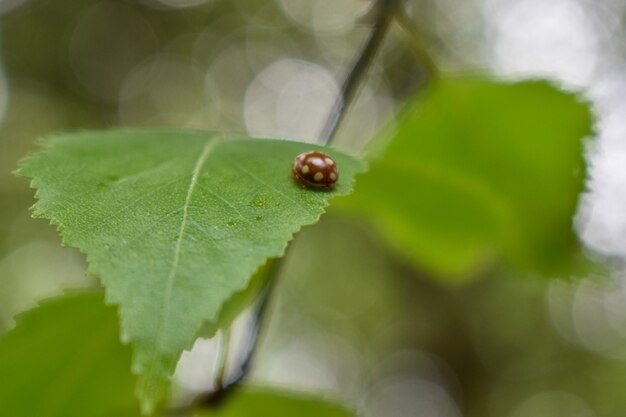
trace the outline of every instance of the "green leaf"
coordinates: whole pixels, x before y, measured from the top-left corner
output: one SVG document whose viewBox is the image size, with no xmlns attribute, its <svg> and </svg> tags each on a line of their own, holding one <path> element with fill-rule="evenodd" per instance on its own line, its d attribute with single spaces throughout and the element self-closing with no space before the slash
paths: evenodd
<svg viewBox="0 0 626 417">
<path fill-rule="evenodd" d="M 0 378 L 3 382 L 0 389 L 0 415 L 15 417 L 83 417 L 138 416 L 139 405 L 133 394 L 135 379 L 129 369 L 131 358 L 130 347 L 120 344 L 117 315 L 114 308 L 104 306 L 102 293 L 82 293 L 44 301 L 41 306 L 18 317 L 16 328 L 0 338 Z"/>
<path fill-rule="evenodd" d="M 271 274 L 276 271 L 276 269 L 279 264 L 278 259 L 274 258 L 269 260 L 250 278 L 248 286 L 244 289 L 236 293 L 224 303 L 215 321 L 206 323 L 204 328 L 200 332 L 200 337 L 207 339 L 213 337 L 219 329 L 224 329 L 230 327 L 235 319 L 250 305 L 257 300 Z"/>
<path fill-rule="evenodd" d="M 137 391 L 144 411 L 149 414 L 164 395 L 167 382 L 182 351 L 190 347 L 203 326 L 216 321 L 225 303 L 236 293 L 245 289 L 256 270 L 269 258 L 282 256 L 289 241 L 302 226 L 314 223 L 324 211 L 329 198 L 350 192 L 354 175 L 363 168 L 361 163 L 337 151 L 326 149 L 337 161 L 342 177 L 333 192 L 304 189 L 293 181 L 290 171 L 294 156 L 304 151 L 321 147 L 297 142 L 228 137 L 206 133 L 159 131 L 109 131 L 61 135 L 44 140 L 42 151 L 25 159 L 17 173 L 33 178 L 32 184 L 37 190 L 33 216 L 50 219 L 58 228 L 66 245 L 76 247 L 86 254 L 91 273 L 101 278 L 106 288 L 107 301 L 120 305 L 122 338 L 134 344 L 133 370 L 140 375 Z"/>
<path fill-rule="evenodd" d="M 579 194 L 583 189 L 585 174 L 583 138 L 591 134 L 592 118 L 587 105 L 579 102 L 575 96 L 561 91 L 544 81 L 501 83 L 484 79 L 459 78 L 436 81 L 424 95 L 403 112 L 394 131 L 386 133 L 392 140 L 383 155 L 372 163 L 370 171 L 359 179 L 358 192 L 342 202 L 371 220 L 386 239 L 417 266 L 447 280 L 459 280 L 472 277 L 499 258 L 521 271 L 544 275 L 567 274 L 577 261 L 579 243 L 573 231 L 572 220 Z"/>
<path fill-rule="evenodd" d="M 311 396 L 293 392 L 276 390 L 265 388 L 251 388 L 247 387 L 239 390 L 215 410 L 198 412 L 194 417 L 311 417 L 354 417 L 355 415 L 344 408 Z"/>
</svg>

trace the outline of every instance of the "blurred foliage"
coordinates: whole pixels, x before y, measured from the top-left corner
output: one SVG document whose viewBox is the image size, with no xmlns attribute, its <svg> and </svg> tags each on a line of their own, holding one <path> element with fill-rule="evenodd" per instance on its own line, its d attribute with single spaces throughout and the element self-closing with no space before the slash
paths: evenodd
<svg viewBox="0 0 626 417">
<path fill-rule="evenodd" d="M 626 341 L 615 324 L 626 319 L 624 288 L 605 292 L 615 298 L 613 310 L 588 309 L 598 295 L 586 295 L 584 287 L 600 288 L 607 283 L 601 279 L 584 280 L 580 283 L 561 280 L 520 279 L 499 269 L 475 282 L 452 287 L 417 272 L 385 247 L 365 224 L 347 216 L 334 214 L 324 217 L 318 227 L 305 229 L 296 241 L 280 281 L 276 315 L 269 332 L 269 341 L 258 360 L 259 374 L 272 381 L 280 380 L 302 387 L 339 391 L 361 404 L 363 416 L 383 415 L 396 411 L 402 416 L 421 415 L 397 410 L 431 410 L 432 415 L 478 417 L 510 415 L 537 396 L 543 402 L 530 414 L 534 417 L 554 417 L 554 407 L 566 410 L 571 407 L 584 416 L 620 417 L 624 411 L 620 393 L 626 381 Z M 294 366 L 310 378 L 305 381 L 287 373 Z M 587 331 L 594 342 L 603 340 L 610 344 L 596 347 L 582 337 Z M 423 387 L 442 387 L 450 395 L 437 398 L 437 389 L 417 389 Z M 325 260 L 326 274 L 319 274 L 315 266 L 321 258 Z M 271 360 L 276 355 L 282 358 L 284 365 Z M 394 394 L 393 387 L 409 387 Z M 340 260 L 332 254 L 342 253 Z"/>
<path fill-rule="evenodd" d="M 573 229 L 573 219 L 579 194 L 583 189 L 586 172 L 583 157 L 583 139 L 591 134 L 592 120 L 587 106 L 578 102 L 574 96 L 561 92 L 544 82 L 498 83 L 484 79 L 441 79 L 432 85 L 422 99 L 408 105 L 389 136 L 389 147 L 373 162 L 369 172 L 360 177 L 357 191 L 344 202 L 371 220 L 390 244 L 405 254 L 419 267 L 432 271 L 444 279 L 455 280 L 476 276 L 499 256 L 523 271 L 553 276 L 570 274 L 575 259 L 580 256 L 579 245 Z"/>
<path fill-rule="evenodd" d="M 4 382 L 0 391 L 1 415 L 16 417 L 24 416 L 69 417 L 132 417 L 138 415 L 138 408 L 134 393 L 135 379 L 130 372 L 131 348 L 120 345 L 117 315 L 114 308 L 103 306 L 102 293 L 83 293 L 44 301 L 39 307 L 20 316 L 16 328 L 0 338 L 0 374 Z"/>
<path fill-rule="evenodd" d="M 119 343 L 118 319 L 114 308 L 104 306 L 102 294 L 98 292 L 69 294 L 65 296 L 43 301 L 40 306 L 20 316 L 17 327 L 0 338 L 0 375 L 11 383 L 0 390 L 1 415 L 13 416 L 84 417 L 135 417 L 140 414 L 134 392 L 135 379 L 130 372 L 130 348 Z M 260 411 L 276 417 L 292 415 L 296 412 L 299 416 L 346 417 L 353 415 L 343 408 L 307 395 L 274 389 L 247 387 L 239 390 L 227 401 L 211 411 L 198 411 L 192 415 L 203 416 L 222 416 L 241 417 L 255 415 Z"/>
<path fill-rule="evenodd" d="M 295 415 L 299 417 L 350 417 L 354 415 L 339 406 L 320 400 L 308 395 L 274 389 L 247 387 L 236 392 L 234 396 L 214 410 L 197 412 L 192 416 L 197 417 L 243 417 L 247 416 L 280 417 L 291 417 Z"/>
</svg>

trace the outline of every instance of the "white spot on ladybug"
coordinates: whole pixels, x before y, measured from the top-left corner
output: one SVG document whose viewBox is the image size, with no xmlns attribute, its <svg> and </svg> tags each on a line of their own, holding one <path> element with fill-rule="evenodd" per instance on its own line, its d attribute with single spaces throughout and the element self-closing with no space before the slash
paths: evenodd
<svg viewBox="0 0 626 417">
<path fill-rule="evenodd" d="M 335 164 L 335 163 L 332 159 L 328 158 L 326 158 L 323 160 L 327 163 L 325 164 L 331 165 L 331 166 Z"/>
<path fill-rule="evenodd" d="M 319 168 L 323 168 L 325 167 L 325 163 L 323 159 L 318 157 L 313 157 L 308 160 L 309 163 Z"/>
<path fill-rule="evenodd" d="M 320 172 L 317 172 L 314 176 L 314 181 L 319 182 L 323 180 L 324 176 L 324 174 Z"/>
<path fill-rule="evenodd" d="M 308 165 L 304 165 L 301 169 L 301 171 L 303 174 L 307 174 L 309 171 L 309 167 Z"/>
<path fill-rule="evenodd" d="M 332 181 L 336 181 L 337 177 L 336 173 L 335 172 L 331 172 L 329 175 L 329 176 Z"/>
</svg>

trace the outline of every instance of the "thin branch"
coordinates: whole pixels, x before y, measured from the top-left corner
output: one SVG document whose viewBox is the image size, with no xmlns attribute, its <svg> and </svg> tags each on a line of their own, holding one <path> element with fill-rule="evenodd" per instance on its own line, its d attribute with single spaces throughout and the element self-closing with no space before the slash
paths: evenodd
<svg viewBox="0 0 626 417">
<path fill-rule="evenodd" d="M 342 87 L 341 93 L 338 97 L 331 109 L 325 125 L 322 130 L 320 136 L 320 142 L 326 145 L 332 142 L 337 132 L 338 128 L 346 113 L 351 103 L 355 99 L 363 80 L 363 78 L 380 48 L 392 21 L 397 7 L 397 0 L 379 0 L 375 6 L 377 15 L 376 21 L 368 39 L 351 69 Z"/>
<path fill-rule="evenodd" d="M 223 389 L 229 389 L 235 386 L 246 377 L 249 372 L 261 331 L 269 304 L 281 271 L 287 254 L 281 258 L 274 260 L 268 275 L 267 281 L 260 295 L 254 314 L 253 328 L 246 351 L 245 357 L 240 367 L 239 372 L 232 381 L 230 381 Z"/>
<path fill-rule="evenodd" d="M 226 384 L 225 378 L 228 361 L 228 356 L 230 348 L 231 334 L 230 328 L 220 330 L 219 338 L 220 344 L 216 364 L 216 377 L 215 382 L 216 386 L 215 390 L 221 390 Z"/>
<path fill-rule="evenodd" d="M 355 97 L 363 78 L 373 59 L 380 48 L 385 35 L 393 19 L 398 0 L 379 0 L 377 5 L 378 9 L 378 16 L 369 38 L 359 55 L 343 86 L 341 95 L 334 104 L 321 136 L 323 144 L 329 144 L 332 140 L 341 121 L 349 105 Z M 258 341 L 259 336 L 273 291 L 276 285 L 277 278 L 287 256 L 287 252 L 282 258 L 276 260 L 269 274 L 267 283 L 260 297 L 255 314 L 254 328 L 248 350 L 237 377 L 223 389 L 227 390 L 235 386 L 248 374 Z"/>
<path fill-rule="evenodd" d="M 240 384 L 240 383 L 249 373 L 264 322 L 271 298 L 286 257 L 287 252 L 283 257 L 275 260 L 270 265 L 267 281 L 259 296 L 258 302 L 254 312 L 254 320 L 252 324 L 253 328 L 249 337 L 245 353 L 245 357 L 240 366 L 237 374 L 232 380 L 228 381 L 224 378 L 224 372 L 218 376 L 218 383 L 214 391 L 200 397 L 193 402 L 190 408 L 205 407 L 215 407 L 222 403 Z"/>
<path fill-rule="evenodd" d="M 433 79 L 438 73 L 438 69 L 427 48 L 422 40 L 424 36 L 415 23 L 408 14 L 405 7 L 401 6 L 396 8 L 394 12 L 395 20 L 400 27 L 407 36 L 407 39 L 424 73 L 425 79 L 428 81 Z"/>
<path fill-rule="evenodd" d="M 367 42 L 358 57 L 344 84 L 341 96 L 334 105 L 322 134 L 323 143 L 327 144 L 331 142 L 338 126 L 346 111 L 356 94 L 366 72 L 380 47 L 393 18 L 397 0 L 379 0 L 378 17 L 371 34 Z M 249 372 L 270 300 L 274 291 L 277 279 L 287 254 L 275 261 L 268 275 L 268 280 L 258 302 L 255 314 L 252 333 L 245 358 L 241 365 L 239 374 L 220 390 L 210 396 L 214 399 L 216 394 L 220 402 L 224 395 L 245 378 Z M 216 401 L 209 401 L 212 405 Z"/>
<path fill-rule="evenodd" d="M 370 35 L 354 64 L 345 81 L 340 95 L 334 104 L 321 134 L 321 143 L 326 144 L 331 143 L 342 120 L 349 106 L 355 98 L 362 83 L 364 76 L 380 48 L 393 19 L 398 0 L 379 0 L 377 4 L 377 18 Z M 212 392 L 200 397 L 190 405 L 169 410 L 169 416 L 177 416 L 200 407 L 216 407 L 237 388 L 241 382 L 249 373 L 261 332 L 276 283 L 286 257 L 287 252 L 282 258 L 275 260 L 268 274 L 268 278 L 264 288 L 260 294 L 254 314 L 253 329 L 250 336 L 244 359 L 241 364 L 238 374 L 230 381 L 225 380 L 226 357 L 218 372 L 217 388 Z M 224 333 L 219 337 L 228 338 L 228 334 Z"/>
</svg>

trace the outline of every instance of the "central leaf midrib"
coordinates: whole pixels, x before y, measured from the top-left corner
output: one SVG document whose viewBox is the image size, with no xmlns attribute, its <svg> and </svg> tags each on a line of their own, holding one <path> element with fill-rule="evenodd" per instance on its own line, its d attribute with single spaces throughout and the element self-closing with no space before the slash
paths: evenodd
<svg viewBox="0 0 626 417">
<path fill-rule="evenodd" d="M 219 142 L 220 138 L 209 138 L 202 150 L 194 166 L 191 179 L 184 202 L 181 224 L 175 246 L 171 269 L 168 275 L 162 304 L 164 309 L 158 324 L 153 352 L 149 367 L 146 373 L 146 385 L 150 385 L 149 383 L 153 376 L 154 366 L 158 356 L 158 351 L 162 341 L 164 327 L 169 315 L 171 297 L 176 279 L 182 244 L 188 220 L 188 211 L 192 196 L 198 180 L 201 171 L 209 156 Z"/>
</svg>

